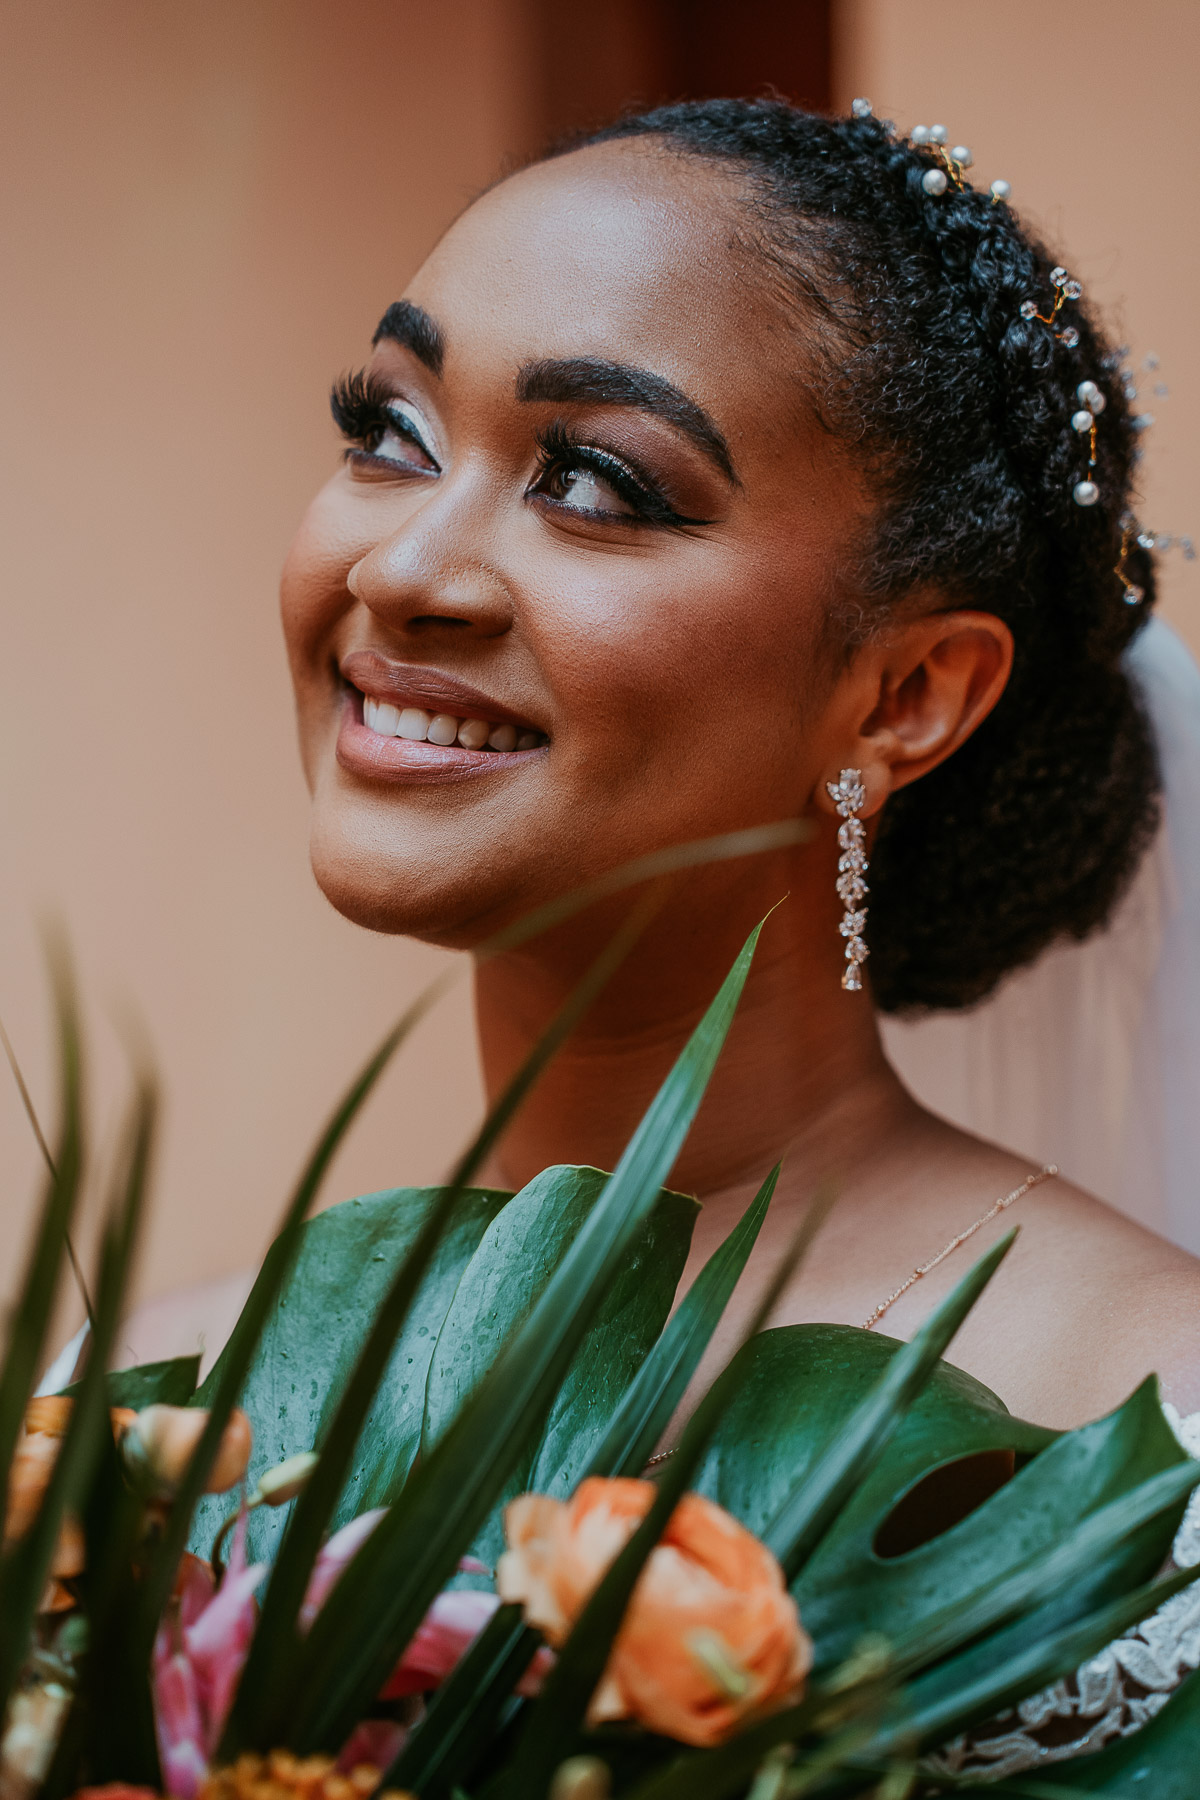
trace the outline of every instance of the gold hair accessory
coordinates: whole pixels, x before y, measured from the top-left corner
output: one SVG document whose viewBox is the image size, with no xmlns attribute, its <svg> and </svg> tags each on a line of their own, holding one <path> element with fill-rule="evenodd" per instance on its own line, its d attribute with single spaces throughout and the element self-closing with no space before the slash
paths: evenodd
<svg viewBox="0 0 1200 1800">
<path fill-rule="evenodd" d="M 920 124 L 912 128 L 908 141 L 914 147 L 932 151 L 941 161 L 943 167 L 928 169 L 922 177 L 922 187 L 928 195 L 935 197 L 945 193 L 951 184 L 960 191 L 966 187 L 963 171 L 973 165 L 973 155 L 969 147 L 961 144 L 947 150 L 948 132 L 944 125 L 927 126 Z M 991 181 L 989 190 L 994 204 L 1007 200 L 1011 193 L 1011 184 L 1002 178 Z M 867 98 L 856 98 L 851 103 L 851 115 L 863 121 L 873 115 L 872 103 Z M 890 134 L 892 130 L 890 123 L 885 121 L 882 127 Z"/>
</svg>

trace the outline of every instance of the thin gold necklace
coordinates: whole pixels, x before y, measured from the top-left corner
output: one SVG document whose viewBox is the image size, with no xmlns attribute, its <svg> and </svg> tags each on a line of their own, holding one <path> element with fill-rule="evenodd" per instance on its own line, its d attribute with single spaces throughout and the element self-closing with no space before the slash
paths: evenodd
<svg viewBox="0 0 1200 1800">
<path fill-rule="evenodd" d="M 863 1329 L 872 1330 L 893 1304 L 922 1278 L 933 1270 L 988 1223 L 1045 1180 L 1056 1176 L 1059 1172 L 1057 1165 L 1047 1164 L 1028 1176 L 1020 1185 L 998 1200 L 968 1228 L 956 1236 L 932 1259 L 916 1268 L 903 1284 L 876 1308 L 864 1322 Z M 650 1468 L 666 1460 L 675 1453 L 673 1448 L 650 1457 L 645 1467 Z"/>
<path fill-rule="evenodd" d="M 907 1292 L 922 1278 L 933 1270 L 984 1226 L 1043 1181 L 1059 1174 L 1057 1166 L 1050 1163 L 1027 1177 L 1018 1187 L 999 1199 L 972 1225 L 954 1238 L 933 1258 L 915 1269 L 909 1277 L 865 1319 L 863 1329 L 872 1330 L 893 1304 Z"/>
</svg>

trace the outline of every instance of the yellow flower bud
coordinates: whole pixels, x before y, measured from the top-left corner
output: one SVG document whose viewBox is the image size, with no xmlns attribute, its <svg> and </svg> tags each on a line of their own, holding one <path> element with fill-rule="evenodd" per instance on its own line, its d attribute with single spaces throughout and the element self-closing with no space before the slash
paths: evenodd
<svg viewBox="0 0 1200 1800">
<path fill-rule="evenodd" d="M 594 1756 L 580 1755 L 568 1759 L 558 1766 L 551 1784 L 549 1800 L 608 1800 L 611 1787 L 611 1771 L 606 1763 Z"/>
<path fill-rule="evenodd" d="M 310 1451 L 296 1454 L 264 1472 L 259 1479 L 251 1499 L 251 1504 L 260 1503 L 270 1506 L 279 1506 L 297 1497 L 304 1489 L 319 1459 L 315 1452 Z"/>
</svg>

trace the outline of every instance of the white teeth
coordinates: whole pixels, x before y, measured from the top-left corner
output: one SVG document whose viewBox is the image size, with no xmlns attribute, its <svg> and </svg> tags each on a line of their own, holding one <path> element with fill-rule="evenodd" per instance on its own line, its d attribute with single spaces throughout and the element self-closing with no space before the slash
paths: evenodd
<svg viewBox="0 0 1200 1800">
<path fill-rule="evenodd" d="M 477 752 L 487 747 L 498 752 L 524 751 L 539 747 L 545 740 L 542 733 L 529 729 L 521 730 L 507 722 L 495 725 L 476 717 L 461 719 L 447 713 L 432 714 L 420 707 L 402 707 L 364 695 L 362 702 L 363 722 L 369 729 L 379 734 L 419 742 L 426 741 L 442 747 L 458 746 Z"/>
<path fill-rule="evenodd" d="M 368 697 L 364 697 L 363 713 L 364 721 L 369 728 L 383 735 L 395 735 L 400 721 L 400 712 L 398 708 L 386 702 L 375 701 Z"/>
<path fill-rule="evenodd" d="M 457 738 L 459 723 L 458 719 L 448 714 L 440 714 L 434 716 L 428 727 L 427 736 L 429 742 L 445 747 L 453 745 Z"/>
<path fill-rule="evenodd" d="M 399 715 L 395 735 L 414 741 L 426 741 L 431 723 L 431 715 L 419 708 L 405 708 Z"/>
</svg>

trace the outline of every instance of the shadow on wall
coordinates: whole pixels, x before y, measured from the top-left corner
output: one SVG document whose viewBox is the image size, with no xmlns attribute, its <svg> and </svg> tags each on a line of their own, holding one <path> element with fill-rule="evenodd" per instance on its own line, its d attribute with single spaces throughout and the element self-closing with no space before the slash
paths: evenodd
<svg viewBox="0 0 1200 1800">
<path fill-rule="evenodd" d="M 582 9 L 565 8 L 551 0 L 536 0 L 534 28 L 535 88 L 548 141 L 605 122 L 626 108 L 682 99 L 701 99 L 722 95 L 756 95 L 773 88 L 795 102 L 823 111 L 831 105 L 831 0 L 742 0 L 734 7 L 725 0 L 611 0 Z"/>
</svg>

